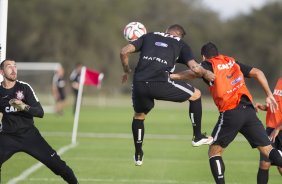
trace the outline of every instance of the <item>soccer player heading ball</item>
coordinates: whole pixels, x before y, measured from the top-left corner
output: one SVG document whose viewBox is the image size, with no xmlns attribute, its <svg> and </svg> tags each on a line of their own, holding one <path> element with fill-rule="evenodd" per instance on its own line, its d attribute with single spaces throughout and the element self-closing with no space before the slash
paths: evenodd
<svg viewBox="0 0 282 184">
<path fill-rule="evenodd" d="M 199 146 L 203 144 L 210 144 L 213 140 L 212 138 L 201 133 L 201 124 L 202 112 L 201 95 L 200 91 L 189 84 L 189 83 L 181 81 L 171 81 L 168 74 L 174 71 L 176 62 L 186 65 L 194 71 L 198 75 L 204 77 L 207 81 L 212 81 L 214 77 L 213 73 L 206 70 L 199 65 L 195 60 L 190 47 L 181 39 L 185 36 L 185 31 L 182 26 L 176 24 L 171 26 L 164 32 L 153 32 L 145 34 L 138 39 L 128 44 L 121 49 L 120 57 L 124 73 L 122 77 L 122 83 L 126 82 L 131 71 L 129 64 L 129 54 L 136 52 L 140 52 L 140 58 L 135 70 L 133 82 L 132 98 L 134 110 L 134 114 L 132 122 L 132 131 L 134 139 L 135 149 L 134 161 L 136 165 L 142 165 L 144 153 L 142 147 L 144 136 L 144 124 L 145 116 L 151 111 L 154 106 L 154 100 L 162 100 L 176 102 L 190 101 L 189 114 L 192 122 L 194 135 L 192 143 L 193 146 Z"/>
</svg>

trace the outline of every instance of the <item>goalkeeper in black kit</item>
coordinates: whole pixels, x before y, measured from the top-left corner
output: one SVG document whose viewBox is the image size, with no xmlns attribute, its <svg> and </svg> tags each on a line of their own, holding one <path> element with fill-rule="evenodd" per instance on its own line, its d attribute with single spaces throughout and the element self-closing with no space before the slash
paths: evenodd
<svg viewBox="0 0 282 184">
<path fill-rule="evenodd" d="M 56 152 L 46 141 L 42 136 L 34 124 L 33 117 L 43 118 L 44 112 L 40 103 L 31 86 L 27 83 L 17 80 L 17 69 L 16 62 L 11 59 L 5 59 L 0 65 L 0 73 L 3 75 L 4 79 L 0 87 L 0 115 L 1 113 L 0 122 L 0 169 L 3 163 L 9 159 L 14 154 L 18 152 L 24 152 L 30 155 L 44 164 L 57 175 L 60 175 L 68 184 L 76 184 L 78 183 L 77 179 L 72 170 L 60 157 Z"/>
</svg>

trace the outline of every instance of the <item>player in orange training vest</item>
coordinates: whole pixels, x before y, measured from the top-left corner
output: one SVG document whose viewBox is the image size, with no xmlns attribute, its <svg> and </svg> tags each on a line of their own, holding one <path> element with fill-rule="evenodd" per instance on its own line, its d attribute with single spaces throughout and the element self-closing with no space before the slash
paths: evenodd
<svg viewBox="0 0 282 184">
<path fill-rule="evenodd" d="M 240 133 L 245 136 L 251 146 L 258 149 L 261 153 L 272 160 L 277 165 L 282 166 L 282 152 L 272 147 L 271 142 L 268 138 L 262 123 L 258 118 L 254 107 L 252 103 L 252 97 L 245 83 L 245 77 L 255 78 L 259 82 L 266 94 L 266 102 L 273 112 L 277 109 L 278 106 L 270 89 L 266 78 L 264 74 L 261 70 L 243 64 L 238 62 L 233 58 L 219 54 L 217 47 L 212 43 L 207 43 L 202 48 L 201 52 L 203 59 L 201 66 L 210 71 L 214 72 L 215 76 L 215 80 L 211 82 L 204 80 L 209 86 L 210 91 L 215 103 L 218 108 L 220 115 L 212 133 L 214 140 L 209 149 L 209 156 L 210 166 L 214 179 L 217 184 L 225 184 L 225 179 L 224 175 L 225 169 L 224 163 L 222 157 L 225 148 L 234 140 L 238 133 Z M 199 77 L 190 70 L 187 70 L 179 73 L 170 75 L 171 79 L 177 80 L 189 79 Z"/>
<path fill-rule="evenodd" d="M 282 78 L 281 76 L 277 83 L 273 93 L 274 97 L 278 103 L 278 106 L 279 110 L 274 113 L 273 114 L 267 106 L 268 105 L 263 105 L 259 103 L 256 104 L 256 108 L 258 112 L 260 110 L 267 111 L 266 122 L 266 131 L 270 138 L 273 143 L 272 145 L 277 149 L 282 150 L 282 98 Z M 264 184 L 268 183 L 269 169 L 271 165 L 271 161 L 267 158 L 262 155 L 260 155 L 260 162 L 259 169 L 257 175 L 257 184 Z M 277 167 L 280 174 L 282 175 L 282 167 Z"/>
</svg>

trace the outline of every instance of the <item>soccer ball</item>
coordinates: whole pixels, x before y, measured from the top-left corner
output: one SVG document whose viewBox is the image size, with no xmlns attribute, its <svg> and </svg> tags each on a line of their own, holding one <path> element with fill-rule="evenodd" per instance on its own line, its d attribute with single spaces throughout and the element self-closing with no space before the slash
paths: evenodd
<svg viewBox="0 0 282 184">
<path fill-rule="evenodd" d="M 138 22 L 131 22 L 125 26 L 123 33 L 124 33 L 124 37 L 126 40 L 131 42 L 138 39 L 138 38 L 147 33 L 145 26 L 142 23 Z"/>
</svg>

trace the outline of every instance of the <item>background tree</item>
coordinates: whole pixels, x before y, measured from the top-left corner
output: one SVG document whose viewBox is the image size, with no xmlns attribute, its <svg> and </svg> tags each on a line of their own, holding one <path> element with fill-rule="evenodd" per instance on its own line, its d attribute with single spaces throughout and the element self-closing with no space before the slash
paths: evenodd
<svg viewBox="0 0 282 184">
<path fill-rule="evenodd" d="M 193 50 L 197 60 L 201 61 L 200 49 L 203 44 L 209 41 L 215 42 L 219 46 L 221 53 L 232 55 L 240 61 L 260 68 L 267 74 L 272 86 L 281 72 L 281 52 L 282 42 L 280 36 L 282 26 L 281 22 L 282 8 L 282 3 L 278 2 L 269 4 L 259 10 L 253 11 L 250 15 L 240 16 L 226 22 L 220 20 L 217 14 L 203 6 L 201 1 L 185 0 L 141 0 L 137 1 L 127 0 L 58 0 L 32 0 L 26 1 L 15 0 L 9 1 L 7 43 L 7 57 L 14 58 L 18 61 L 49 62 L 61 62 L 65 68 L 67 76 L 78 60 L 87 66 L 101 71 L 106 75 L 103 84 L 103 93 L 112 94 L 130 91 L 131 85 L 121 85 L 120 80 L 122 69 L 120 65 L 119 54 L 121 47 L 127 43 L 123 37 L 123 29 L 126 24 L 132 21 L 139 21 L 145 24 L 148 31 L 163 31 L 170 25 L 176 23 L 183 25 L 187 32 L 187 36 L 183 39 L 189 43 Z M 130 65 L 134 68 L 137 58 L 137 54 L 131 58 Z M 183 69 L 182 65 L 178 69 Z"/>
</svg>

